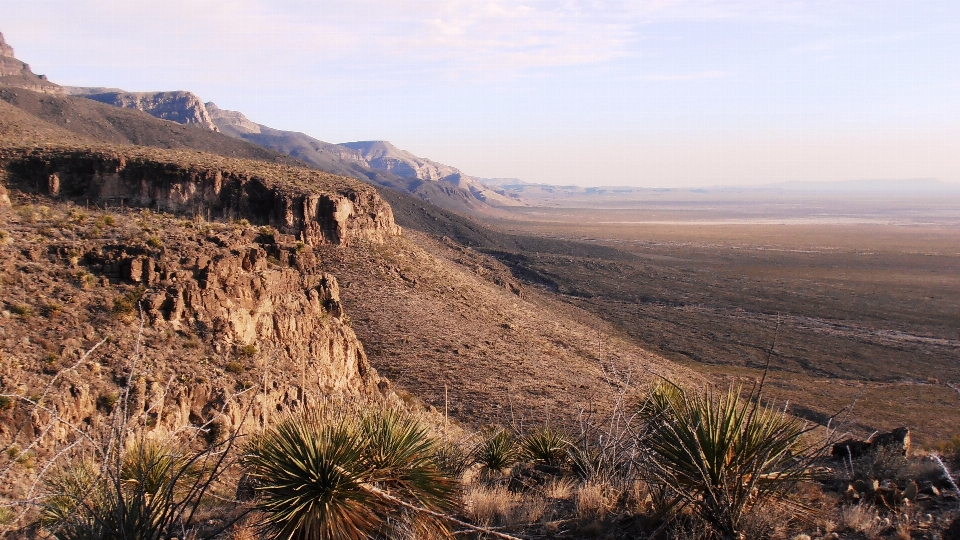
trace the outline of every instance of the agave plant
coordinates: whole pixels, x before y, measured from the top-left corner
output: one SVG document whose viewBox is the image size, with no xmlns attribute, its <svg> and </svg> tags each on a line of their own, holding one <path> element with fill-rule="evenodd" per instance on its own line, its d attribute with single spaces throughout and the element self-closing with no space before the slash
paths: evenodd
<svg viewBox="0 0 960 540">
<path fill-rule="evenodd" d="M 437 442 L 417 420 L 395 409 L 365 413 L 335 413 L 322 407 L 291 413 L 255 439 L 246 449 L 245 463 L 259 497 L 257 507 L 267 515 L 260 526 L 267 537 L 302 540 L 351 540 L 389 535 L 389 528 L 395 523 L 433 537 L 450 535 L 444 523 L 436 519 L 436 513 L 453 507 L 456 481 L 441 470 L 433 459 Z"/>
<path fill-rule="evenodd" d="M 801 438 L 807 430 L 803 422 L 770 405 L 762 405 L 757 391 L 742 398 L 740 387 L 732 387 L 723 395 L 710 390 L 690 394 L 675 386 L 661 385 L 654 389 L 643 412 L 654 432 L 648 441 L 656 473 L 664 483 L 675 487 L 679 504 L 689 504 L 725 538 L 736 538 L 741 534 L 745 517 L 753 506 L 783 496 L 806 473 L 811 448 L 801 446 Z"/>
<path fill-rule="evenodd" d="M 545 426 L 528 431 L 520 441 L 521 454 L 523 458 L 553 466 L 560 466 L 567 458 L 567 452 L 571 445 L 566 435 L 558 430 Z"/>
<path fill-rule="evenodd" d="M 481 465 L 483 471 L 487 474 L 499 473 L 517 463 L 520 456 L 514 437 L 510 432 L 502 428 L 495 428 L 487 434 L 475 450 L 475 461 Z"/>
</svg>

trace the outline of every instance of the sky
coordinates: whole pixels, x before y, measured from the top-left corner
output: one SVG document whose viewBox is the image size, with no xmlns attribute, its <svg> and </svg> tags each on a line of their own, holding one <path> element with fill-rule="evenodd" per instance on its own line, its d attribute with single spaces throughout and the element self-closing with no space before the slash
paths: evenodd
<svg viewBox="0 0 960 540">
<path fill-rule="evenodd" d="M 535 183 L 674 187 L 868 179 L 960 181 L 960 2 L 953 0 L 783 0 L 661 0 L 639 1 L 569 0 L 512 2 L 465 0 L 0 0 L 0 32 L 34 70 L 63 85 L 116 87 L 131 91 L 189 90 L 224 109 L 239 110 L 256 122 L 280 129 L 300 131 L 329 142 L 381 140 L 480 177 L 516 178 Z"/>
</svg>

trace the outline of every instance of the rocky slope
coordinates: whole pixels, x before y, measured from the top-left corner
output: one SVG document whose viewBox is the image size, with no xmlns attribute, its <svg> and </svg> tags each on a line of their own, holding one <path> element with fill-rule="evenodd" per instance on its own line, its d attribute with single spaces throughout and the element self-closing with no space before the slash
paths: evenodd
<svg viewBox="0 0 960 540">
<path fill-rule="evenodd" d="M 217 132 L 217 127 L 213 122 L 202 100 L 193 93 L 182 91 L 170 92 L 148 92 L 140 93 L 114 92 L 84 95 L 86 98 L 117 107 L 141 110 L 157 118 L 172 121 L 180 124 L 197 125 Z"/>
<path fill-rule="evenodd" d="M 253 428 L 289 406 L 340 396 L 349 399 L 393 399 L 389 383 L 372 368 L 340 302 L 338 282 L 316 250 L 320 246 L 376 245 L 400 234 L 389 207 L 365 184 L 315 171 L 201 154 L 125 147 L 5 149 L 0 156 L 0 254 L 0 445 L 31 449 L 29 455 L 41 460 L 79 434 L 97 436 L 105 416 L 129 390 L 130 421 L 152 430 L 205 429 L 212 438 L 235 428 Z M 29 485 L 10 478 L 27 478 L 35 469 L 13 463 L 3 473 L 8 485 L 0 495 L 22 497 L 11 490 Z"/>
<path fill-rule="evenodd" d="M 34 74 L 29 65 L 15 58 L 14 49 L 4 41 L 3 34 L 0 34 L 0 85 L 22 88 L 43 93 L 61 95 L 65 93 L 61 87 L 48 81 L 45 76 Z"/>
</svg>

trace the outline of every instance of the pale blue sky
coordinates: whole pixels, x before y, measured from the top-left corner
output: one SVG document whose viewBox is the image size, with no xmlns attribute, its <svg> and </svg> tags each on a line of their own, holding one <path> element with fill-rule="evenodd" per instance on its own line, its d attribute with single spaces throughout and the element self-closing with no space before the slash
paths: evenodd
<svg viewBox="0 0 960 540">
<path fill-rule="evenodd" d="M 518 177 L 526 181 L 591 185 L 681 186 L 879 178 L 898 179 L 929 177 L 960 183 L 960 1 L 763 1 L 660 0 L 645 2 L 586 0 L 507 2 L 460 0 L 353 0 L 348 2 L 257 0 L 1 0 L 0 28 L 21 58 L 55 82 L 71 85 L 114 86 L 133 91 L 184 89 L 271 127 L 302 131 L 329 142 L 380 139 L 478 176 Z"/>
</svg>

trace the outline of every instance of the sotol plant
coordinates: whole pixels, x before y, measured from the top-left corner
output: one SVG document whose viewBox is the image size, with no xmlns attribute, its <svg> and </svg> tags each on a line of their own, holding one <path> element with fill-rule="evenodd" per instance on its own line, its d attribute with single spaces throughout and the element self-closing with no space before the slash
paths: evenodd
<svg viewBox="0 0 960 540">
<path fill-rule="evenodd" d="M 456 482 L 437 465 L 433 458 L 438 442 L 420 422 L 401 411 L 389 409 L 370 412 L 337 412 L 324 408 L 314 408 L 288 415 L 249 444 L 245 463 L 258 495 L 257 508 L 266 514 L 261 527 L 268 537 L 303 540 L 352 540 L 390 534 L 390 527 L 414 528 L 423 537 L 442 537 L 451 534 L 437 513 L 452 509 L 455 503 Z"/>
<path fill-rule="evenodd" d="M 770 405 L 762 405 L 758 389 L 743 398 L 740 387 L 731 387 L 725 394 L 709 390 L 694 393 L 669 385 L 663 384 L 654 388 L 642 412 L 653 430 L 648 442 L 656 474 L 662 482 L 676 488 L 676 499 L 671 506 L 691 505 L 703 519 L 725 538 L 737 538 L 742 534 L 746 516 L 752 507 L 783 496 L 806 473 L 813 451 L 801 445 L 801 438 L 808 430 L 803 422 Z"/>
</svg>

